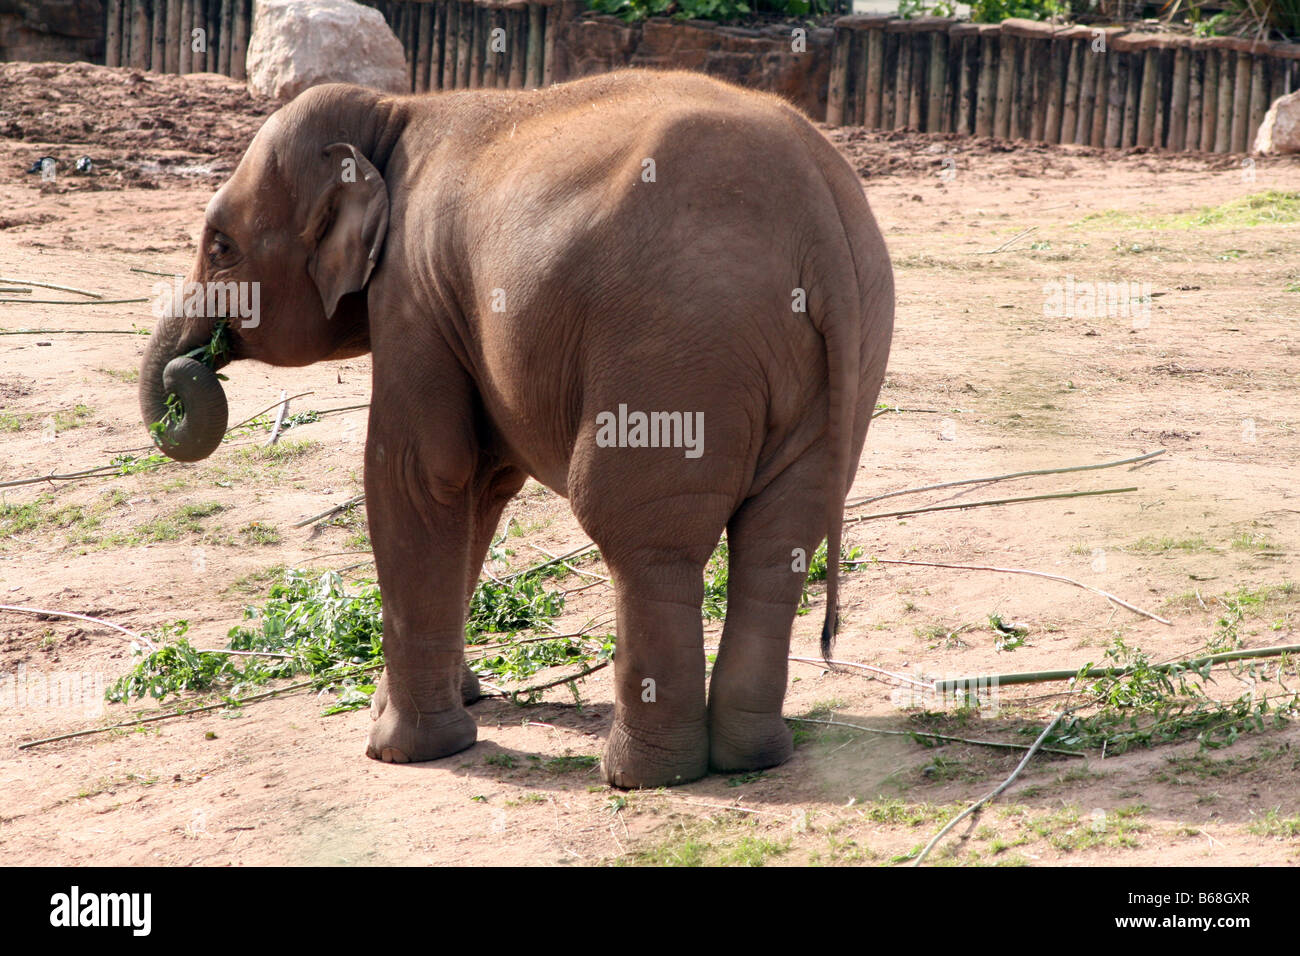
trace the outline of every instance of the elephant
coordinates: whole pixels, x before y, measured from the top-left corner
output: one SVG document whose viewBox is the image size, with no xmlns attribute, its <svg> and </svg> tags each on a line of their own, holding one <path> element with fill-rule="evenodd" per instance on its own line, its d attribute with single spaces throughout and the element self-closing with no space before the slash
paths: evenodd
<svg viewBox="0 0 1300 956">
<path fill-rule="evenodd" d="M 201 460 L 220 444 L 227 404 L 215 370 L 243 358 L 290 367 L 371 354 L 373 377 L 364 460 L 364 490 L 382 603 L 385 668 L 374 698 L 366 754 L 387 762 L 430 762 L 475 744 L 477 683 L 464 662 L 467 606 L 503 509 L 530 476 L 564 498 L 609 567 L 616 595 L 615 705 L 601 770 L 615 788 L 654 787 L 778 765 L 793 755 L 792 733 L 782 716 L 792 625 L 804 589 L 807 557 L 826 539 L 830 556 L 840 555 L 843 511 L 885 372 L 893 329 L 893 274 L 885 243 L 854 170 L 814 126 L 784 100 L 693 73 L 627 70 L 531 90 L 474 90 L 397 96 L 343 83 L 312 87 L 270 116 L 210 202 L 186 289 L 252 283 L 258 315 L 227 318 L 228 348 L 206 363 L 191 356 L 229 313 L 198 294 L 162 308 L 138 376 L 142 415 L 163 451 L 177 460 Z M 701 612 L 704 568 L 725 530 L 730 550 L 726 618 L 708 687 Z M 822 654 L 828 657 L 838 624 L 838 560 L 829 560 Z"/>
</svg>

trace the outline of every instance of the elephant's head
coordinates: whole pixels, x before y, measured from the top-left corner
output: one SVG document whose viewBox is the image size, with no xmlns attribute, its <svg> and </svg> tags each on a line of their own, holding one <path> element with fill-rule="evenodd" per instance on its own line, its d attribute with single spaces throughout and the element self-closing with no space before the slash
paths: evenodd
<svg viewBox="0 0 1300 956">
<path fill-rule="evenodd" d="M 165 422 L 154 438 L 162 451 L 176 460 L 193 461 L 206 457 L 219 445 L 227 424 L 227 403 L 216 369 L 232 360 L 250 358 L 281 366 L 296 366 L 368 352 L 369 334 L 366 288 L 383 248 L 389 217 L 389 191 L 372 158 L 391 149 L 391 103 L 375 92 L 338 84 L 313 88 L 267 120 L 230 178 L 209 201 L 197 255 L 185 281 L 159 289 L 158 320 L 143 360 L 139 378 L 140 406 L 145 425 Z M 224 320 L 223 349 L 202 353 Z"/>
</svg>

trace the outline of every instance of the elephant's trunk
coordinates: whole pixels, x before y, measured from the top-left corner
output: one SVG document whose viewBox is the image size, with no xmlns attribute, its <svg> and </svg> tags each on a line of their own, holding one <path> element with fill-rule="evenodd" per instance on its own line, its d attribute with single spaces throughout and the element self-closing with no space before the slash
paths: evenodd
<svg viewBox="0 0 1300 956">
<path fill-rule="evenodd" d="M 139 400 L 144 423 L 151 428 L 155 444 L 168 456 L 179 461 L 196 461 L 207 457 L 218 447 L 227 428 L 228 408 L 223 388 L 213 369 L 185 353 L 206 343 L 212 334 L 202 323 L 188 324 L 183 316 L 169 313 L 159 321 L 152 334 L 139 374 Z M 164 423 L 163 429 L 153 429 L 155 423 Z"/>
</svg>

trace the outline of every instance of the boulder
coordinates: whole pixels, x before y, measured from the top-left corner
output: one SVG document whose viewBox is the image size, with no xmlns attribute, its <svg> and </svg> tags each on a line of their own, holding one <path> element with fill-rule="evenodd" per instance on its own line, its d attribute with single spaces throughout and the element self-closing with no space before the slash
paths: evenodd
<svg viewBox="0 0 1300 956">
<path fill-rule="evenodd" d="M 287 101 L 311 86 L 333 82 L 348 82 L 394 93 L 411 92 L 403 47 L 378 10 L 347 0 L 258 0 L 251 37 L 247 50 L 247 75 L 250 88 L 255 92 Z"/>
<path fill-rule="evenodd" d="M 1300 153 L 1300 91 L 1282 96 L 1271 105 L 1264 118 L 1257 133 L 1253 149 L 1255 153 L 1267 155 Z"/>
</svg>

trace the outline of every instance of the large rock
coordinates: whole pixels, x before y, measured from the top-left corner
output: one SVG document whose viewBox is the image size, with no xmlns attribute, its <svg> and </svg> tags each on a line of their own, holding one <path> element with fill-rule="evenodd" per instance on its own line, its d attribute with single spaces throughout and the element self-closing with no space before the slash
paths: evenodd
<svg viewBox="0 0 1300 956">
<path fill-rule="evenodd" d="M 251 38 L 247 50 L 247 72 L 249 85 L 255 92 L 287 100 L 314 85 L 333 82 L 349 82 L 397 94 L 411 91 L 403 48 L 378 11 L 348 0 L 258 0 Z"/>
<path fill-rule="evenodd" d="M 1257 133 L 1254 145 L 1254 152 L 1261 154 L 1289 154 L 1300 153 L 1300 90 L 1283 96 L 1274 102 L 1267 112 Z"/>
</svg>

